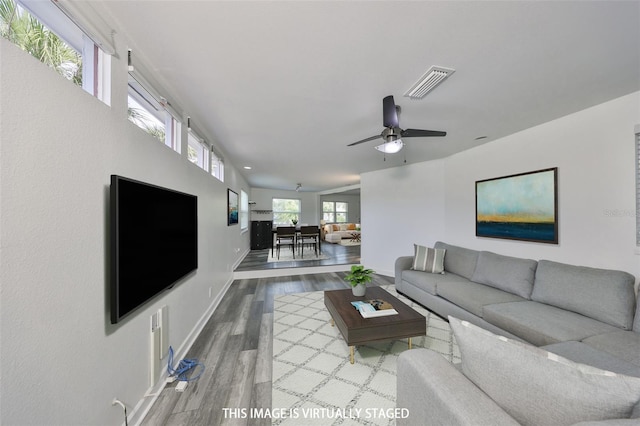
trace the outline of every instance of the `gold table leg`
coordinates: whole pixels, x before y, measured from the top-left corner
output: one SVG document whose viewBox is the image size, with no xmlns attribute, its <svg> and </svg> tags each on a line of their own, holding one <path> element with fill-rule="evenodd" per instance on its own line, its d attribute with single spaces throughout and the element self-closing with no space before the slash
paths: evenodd
<svg viewBox="0 0 640 426">
<path fill-rule="evenodd" d="M 332 327 L 335 325 L 334 320 L 331 316 L 330 321 L 330 323 Z"/>
<path fill-rule="evenodd" d="M 355 346 L 350 346 L 350 363 L 353 364 L 354 364 L 354 352 Z"/>
<path fill-rule="evenodd" d="M 408 349 L 412 349 L 412 339 L 410 336 L 408 339 Z"/>
</svg>

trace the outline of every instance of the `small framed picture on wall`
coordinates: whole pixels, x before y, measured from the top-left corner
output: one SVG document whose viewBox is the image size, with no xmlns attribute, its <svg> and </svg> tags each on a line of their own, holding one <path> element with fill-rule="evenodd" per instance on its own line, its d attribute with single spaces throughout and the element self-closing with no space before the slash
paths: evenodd
<svg viewBox="0 0 640 426">
<path fill-rule="evenodd" d="M 238 224 L 238 194 L 230 189 L 228 189 L 228 226 L 234 225 Z"/>
</svg>

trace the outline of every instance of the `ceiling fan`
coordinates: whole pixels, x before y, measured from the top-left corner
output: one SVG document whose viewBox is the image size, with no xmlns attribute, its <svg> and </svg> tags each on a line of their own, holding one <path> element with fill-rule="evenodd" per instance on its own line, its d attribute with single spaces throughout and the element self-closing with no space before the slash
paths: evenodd
<svg viewBox="0 0 640 426">
<path fill-rule="evenodd" d="M 385 153 L 395 153 L 400 151 L 404 145 L 401 138 L 418 137 L 439 137 L 446 136 L 446 132 L 442 131 L 413 129 L 408 129 L 404 130 L 399 127 L 399 123 L 398 116 L 399 106 L 396 106 L 392 94 L 383 98 L 383 122 L 384 128 L 380 135 L 373 136 L 347 145 L 352 146 L 377 139 L 381 137 L 384 142 L 380 145 L 376 146 L 375 148 Z"/>
</svg>

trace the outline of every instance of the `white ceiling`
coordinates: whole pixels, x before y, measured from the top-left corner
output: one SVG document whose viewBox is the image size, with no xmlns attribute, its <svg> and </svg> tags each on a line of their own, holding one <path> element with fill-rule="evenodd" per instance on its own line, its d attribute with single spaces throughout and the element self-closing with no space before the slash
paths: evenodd
<svg viewBox="0 0 640 426">
<path fill-rule="evenodd" d="M 238 167 L 252 187 L 294 190 L 299 181 L 303 191 L 320 191 L 358 183 L 362 172 L 441 158 L 640 89 L 640 2 L 636 1 L 421 1 L 316 1 L 110 1 L 86 2 L 130 44 L 136 63 L 145 69 L 164 97 L 190 117 L 195 128 L 223 152 L 226 161 Z M 400 127 L 448 131 L 445 138 L 412 138 L 401 153 L 385 156 L 374 149 L 376 141 L 347 148 L 348 144 L 382 132 L 382 97 L 391 94 L 402 108 Z M 421 101 L 405 99 L 403 95 L 431 65 L 455 68 L 455 73 Z"/>
</svg>

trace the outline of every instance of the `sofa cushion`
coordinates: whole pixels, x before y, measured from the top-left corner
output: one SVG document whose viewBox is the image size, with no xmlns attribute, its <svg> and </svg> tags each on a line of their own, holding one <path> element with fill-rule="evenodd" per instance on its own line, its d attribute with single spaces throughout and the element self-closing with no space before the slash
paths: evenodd
<svg viewBox="0 0 640 426">
<path fill-rule="evenodd" d="M 640 366 L 624 360 L 609 353 L 595 348 L 582 342 L 573 341 L 569 341 L 543 346 L 542 348 L 573 361 L 593 366 L 605 370 L 611 371 L 618 374 L 622 374 L 630 376 L 640 377 Z"/>
<path fill-rule="evenodd" d="M 445 249 L 435 249 L 415 244 L 414 245 L 414 257 L 412 267 L 412 269 L 432 273 L 442 274 L 444 271 L 444 267 Z"/>
<path fill-rule="evenodd" d="M 616 374 L 574 362 L 536 347 L 499 336 L 466 322 L 449 316 L 450 323 L 460 349 L 463 373 L 508 413 L 523 425 L 570 425 L 578 422 L 625 418 L 630 418 L 635 405 L 640 401 L 640 378 Z"/>
<path fill-rule="evenodd" d="M 402 280 L 419 288 L 433 295 L 437 295 L 437 286 L 447 286 L 451 283 L 462 282 L 470 282 L 465 278 L 452 273 L 438 274 L 433 274 L 412 270 L 402 270 Z"/>
<path fill-rule="evenodd" d="M 533 292 L 531 296 L 532 300 L 552 305 L 588 316 L 626 330 L 632 329 L 635 306 L 634 277 L 626 272 L 577 266 L 542 260 L 538 264 Z"/>
<path fill-rule="evenodd" d="M 490 252 L 484 251 L 479 253 L 476 267 L 471 279 L 472 281 L 491 286 L 517 295 L 528 299 L 532 291 L 537 263 L 535 260 L 525 259 L 501 255 Z"/>
<path fill-rule="evenodd" d="M 430 274 L 421 271 L 409 270 L 402 270 L 402 280 L 415 286 L 424 291 L 433 295 L 436 295 L 436 289 L 437 279 L 438 275 Z"/>
<path fill-rule="evenodd" d="M 486 305 L 483 310 L 483 318 L 488 322 L 537 346 L 542 346 L 554 343 L 573 340 L 580 341 L 588 337 L 609 332 L 619 331 L 618 328 L 579 314 L 548 305 L 532 301 L 517 302 Z"/>
<path fill-rule="evenodd" d="M 478 256 L 478 251 L 447 244 L 442 242 L 436 242 L 433 248 L 440 249 L 446 249 L 446 254 L 444 264 L 445 271 L 451 272 L 471 280 L 471 278 L 475 269 Z"/>
<path fill-rule="evenodd" d="M 640 367 L 640 333 L 632 331 L 616 331 L 616 332 L 601 334 L 584 339 L 583 342 L 588 345 L 608 353 L 633 364 Z"/>
<path fill-rule="evenodd" d="M 483 318 L 483 308 L 485 305 L 510 302 L 523 301 L 527 300 L 511 293 L 487 286 L 463 279 L 437 285 L 437 295 L 463 308 L 479 317 Z"/>
</svg>

